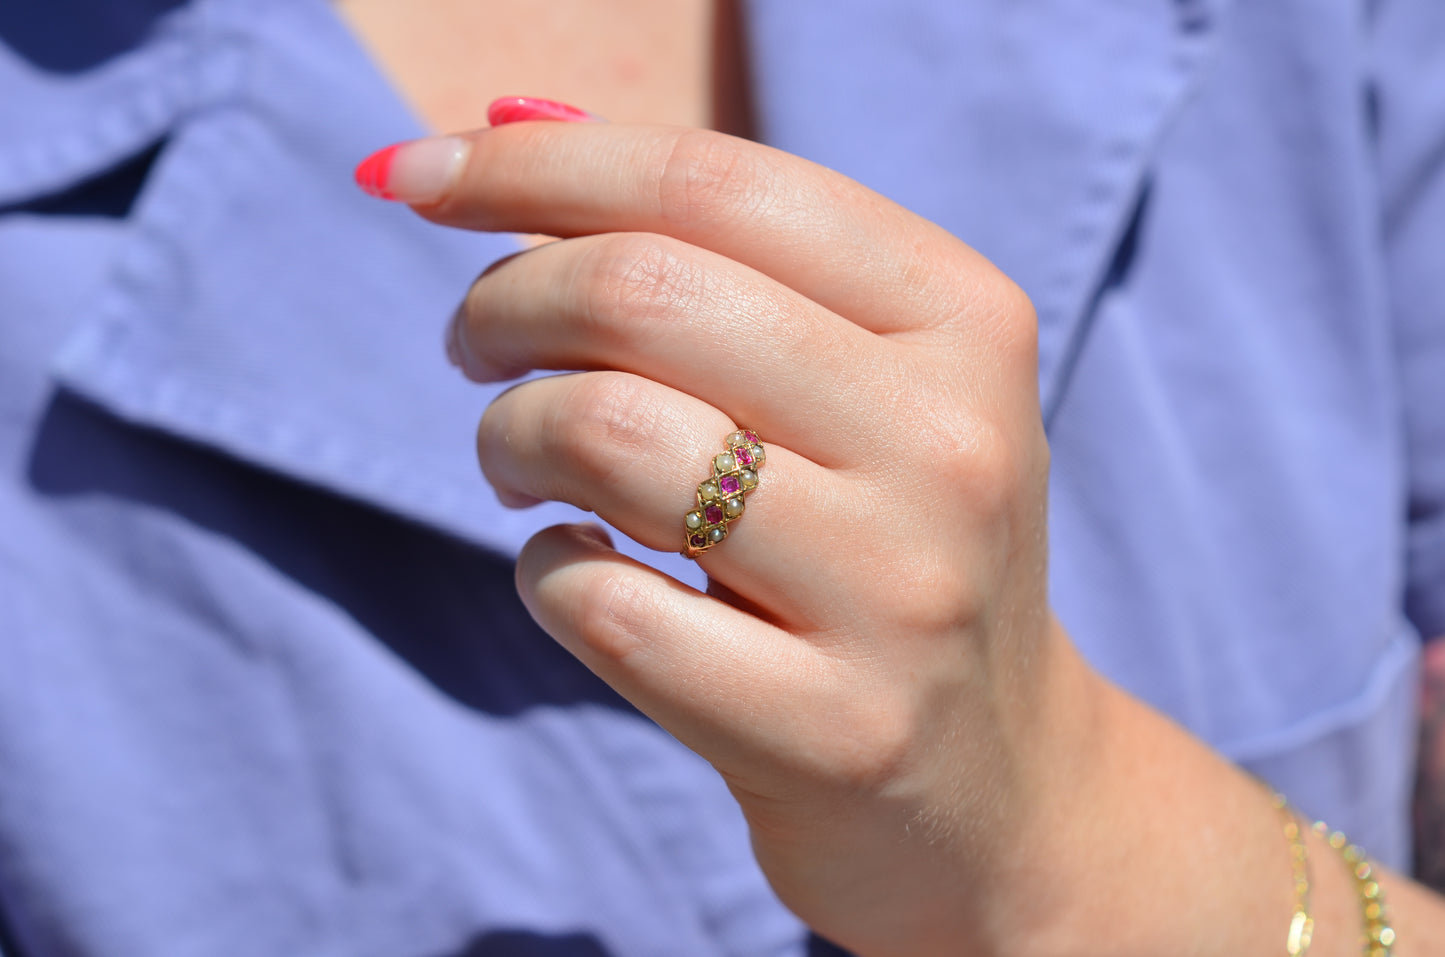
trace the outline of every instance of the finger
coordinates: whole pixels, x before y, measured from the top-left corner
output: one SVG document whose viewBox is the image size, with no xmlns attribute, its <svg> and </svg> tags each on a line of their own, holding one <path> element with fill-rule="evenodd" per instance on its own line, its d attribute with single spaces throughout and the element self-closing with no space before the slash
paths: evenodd
<svg viewBox="0 0 1445 957">
<path fill-rule="evenodd" d="M 402 146 L 445 162 L 439 193 L 416 211 L 436 222 L 472 229 L 544 233 L 563 237 L 618 231 L 666 234 L 748 265 L 875 333 L 932 329 L 972 310 L 997 311 L 992 292 L 1002 278 L 989 263 L 947 232 L 838 173 L 762 145 L 708 131 L 615 125 L 534 123 L 513 125 Z"/>
<path fill-rule="evenodd" d="M 874 396 L 884 387 L 885 369 L 899 346 L 866 332 L 759 273 L 716 254 L 658 235 L 616 233 L 561 241 L 529 251 L 487 271 L 472 287 L 454 319 L 464 371 L 480 381 L 514 378 L 537 368 L 564 370 L 611 368 L 635 373 L 697 397 L 822 465 L 835 466 L 875 448 L 880 406 L 840 402 L 839 396 Z"/>
<path fill-rule="evenodd" d="M 519 594 L 537 623 L 622 695 L 722 771 L 732 785 L 767 792 L 762 780 L 839 777 L 868 752 L 857 745 L 883 723 L 873 711 L 888 708 L 885 700 L 853 692 L 854 681 L 828 655 L 776 627 L 688 587 L 613 550 L 577 526 L 555 526 L 536 535 L 520 552 L 516 572 Z"/>
<path fill-rule="evenodd" d="M 641 377 L 619 372 L 591 372 L 529 380 L 504 393 L 487 408 L 478 430 L 477 447 L 482 469 L 501 495 L 564 501 L 588 510 L 643 545 L 663 551 L 680 551 L 686 542 L 685 514 L 698 508 L 697 485 L 713 476 L 712 459 L 724 450 L 723 439 L 738 426 L 712 406 Z M 707 573 L 750 601 L 800 628 L 826 628 L 838 614 L 837 602 L 828 598 L 808 563 L 799 560 L 798 547 L 826 549 L 833 536 L 846 534 L 845 523 L 830 515 L 829 502 L 850 500 L 850 483 L 762 436 L 767 463 L 757 471 L 759 486 L 745 497 L 742 515 L 729 523 L 727 538 L 698 557 Z"/>
</svg>

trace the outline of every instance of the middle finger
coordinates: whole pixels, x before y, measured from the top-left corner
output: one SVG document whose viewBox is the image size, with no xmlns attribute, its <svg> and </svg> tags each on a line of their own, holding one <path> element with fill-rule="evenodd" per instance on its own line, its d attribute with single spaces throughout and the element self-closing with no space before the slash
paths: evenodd
<svg viewBox="0 0 1445 957">
<path fill-rule="evenodd" d="M 640 375 L 694 396 L 767 433 L 773 439 L 824 465 L 839 466 L 864 451 L 873 437 L 866 421 L 871 405 L 858 399 L 875 394 L 890 356 L 899 346 L 856 326 L 758 272 L 719 255 L 658 234 L 621 233 L 562 240 L 516 255 L 489 270 L 472 286 L 456 316 L 456 341 L 465 372 L 477 381 L 507 380 L 534 369 L 615 369 Z"/>
</svg>

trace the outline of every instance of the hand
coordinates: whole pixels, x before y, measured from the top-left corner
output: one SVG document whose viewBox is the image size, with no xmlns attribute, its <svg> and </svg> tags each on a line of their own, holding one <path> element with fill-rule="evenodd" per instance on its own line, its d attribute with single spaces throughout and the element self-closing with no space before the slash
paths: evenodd
<svg viewBox="0 0 1445 957">
<path fill-rule="evenodd" d="M 587 370 L 524 382 L 488 408 L 477 433 L 481 466 L 505 503 L 567 500 L 660 551 L 683 546 L 683 517 L 725 436 L 741 426 L 757 431 L 768 453 L 760 484 L 728 538 L 699 557 L 712 585 L 703 595 L 616 553 L 598 528 L 557 527 L 535 536 L 518 559 L 517 586 L 537 622 L 611 685 L 718 768 L 747 814 L 758 859 L 783 900 L 820 932 L 865 955 L 991 951 L 1016 924 L 1018 902 L 1070 768 L 1088 748 L 1088 679 L 1047 608 L 1045 503 L 1048 455 L 1037 398 L 1034 312 L 1019 288 L 955 237 L 836 173 L 762 146 L 712 133 L 596 124 L 526 123 L 474 133 L 450 144 L 454 175 L 421 215 L 454 226 L 565 237 L 498 263 L 473 285 L 457 318 L 455 348 L 469 377 L 500 381 L 533 369 Z"/>
</svg>

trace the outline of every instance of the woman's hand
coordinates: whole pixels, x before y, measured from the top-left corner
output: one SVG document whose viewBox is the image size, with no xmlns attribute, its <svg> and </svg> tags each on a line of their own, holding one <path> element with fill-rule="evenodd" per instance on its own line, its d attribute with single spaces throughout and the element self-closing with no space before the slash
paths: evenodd
<svg viewBox="0 0 1445 957">
<path fill-rule="evenodd" d="M 458 314 L 450 351 L 473 379 L 504 380 L 534 369 L 585 370 L 523 383 L 495 400 L 478 429 L 478 455 L 499 496 L 513 506 L 554 498 L 589 509 L 641 542 L 666 551 L 683 546 L 683 517 L 725 436 L 742 426 L 758 431 L 769 452 L 761 483 L 726 540 L 698 557 L 712 584 L 703 595 L 618 554 L 595 527 L 549 528 L 526 545 L 516 570 L 520 592 L 537 621 L 599 675 L 719 769 L 746 813 L 758 858 L 780 896 L 818 931 L 863 955 L 1271 954 L 1280 952 L 1294 907 L 1292 871 L 1279 819 L 1256 782 L 1084 666 L 1046 606 L 1046 453 L 1037 400 L 1034 315 L 1025 296 L 985 260 L 947 233 L 837 174 L 774 150 L 712 133 L 591 124 L 524 123 L 383 151 L 358 170 L 364 185 L 446 225 L 565 237 L 499 263 L 475 282 Z M 1318 957 L 1356 954 L 1361 900 L 1332 849 L 1311 833 L 1311 904 Z M 1445 903 L 1414 884 L 1385 874 L 1392 922 L 1411 952 L 1445 952 Z"/>
<path fill-rule="evenodd" d="M 497 398 L 480 423 L 477 449 L 485 474 L 509 505 L 554 498 L 583 507 L 642 543 L 664 551 L 683 547 L 683 517 L 729 432 L 755 429 L 768 452 L 760 483 L 727 539 L 698 558 L 713 584 L 703 595 L 615 552 L 599 529 L 561 526 L 538 534 L 521 553 L 516 578 L 525 603 L 543 627 L 611 685 L 718 768 L 745 811 L 759 861 L 781 897 L 818 931 L 864 954 L 986 953 L 1019 928 L 1020 882 L 1032 881 L 1064 781 L 1090 748 L 1089 679 L 1047 610 L 1045 508 L 1048 455 L 1037 398 L 1034 312 L 1022 292 L 986 260 L 946 232 L 830 170 L 752 143 L 706 132 L 595 124 L 521 123 L 422 146 L 434 156 L 397 154 L 394 166 L 438 195 L 418 211 L 438 224 L 565 237 L 501 262 L 475 282 L 457 316 L 452 351 L 472 379 L 507 380 L 533 369 L 587 370 L 523 383 Z"/>
</svg>

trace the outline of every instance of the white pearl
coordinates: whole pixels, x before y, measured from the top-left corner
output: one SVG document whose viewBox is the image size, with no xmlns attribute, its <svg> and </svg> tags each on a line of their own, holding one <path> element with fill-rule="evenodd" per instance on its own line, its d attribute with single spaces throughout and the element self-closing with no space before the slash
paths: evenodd
<svg viewBox="0 0 1445 957">
<path fill-rule="evenodd" d="M 727 518 L 732 519 L 736 518 L 742 514 L 744 510 L 744 504 L 741 497 L 727 499 L 724 505 L 724 511 Z"/>
<path fill-rule="evenodd" d="M 720 491 L 718 484 L 714 481 L 708 481 L 703 483 L 699 487 L 699 494 L 704 502 L 709 502 L 718 498 Z"/>
<path fill-rule="evenodd" d="M 735 457 L 730 453 L 725 452 L 716 456 L 714 461 L 716 470 L 720 473 L 731 471 L 736 467 Z"/>
<path fill-rule="evenodd" d="M 685 518 L 686 527 L 691 530 L 695 530 L 703 526 L 703 516 L 699 511 L 688 512 Z"/>
</svg>

